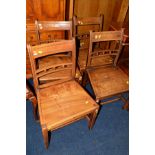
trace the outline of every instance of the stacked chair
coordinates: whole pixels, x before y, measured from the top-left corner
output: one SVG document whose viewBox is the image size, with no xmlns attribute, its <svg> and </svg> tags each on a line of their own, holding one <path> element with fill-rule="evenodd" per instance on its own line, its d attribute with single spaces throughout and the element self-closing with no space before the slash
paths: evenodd
<svg viewBox="0 0 155 155">
<path fill-rule="evenodd" d="M 87 61 L 89 48 L 89 42 L 90 38 L 89 31 L 90 30 L 97 32 L 98 31 L 102 31 L 103 29 L 104 17 L 101 13 L 101 15 L 97 17 L 88 17 L 80 18 L 82 17 L 73 16 L 73 26 L 74 30 L 73 31 L 73 35 L 76 39 L 77 49 L 77 58 L 78 56 L 77 62 L 80 72 L 83 78 L 83 87 L 86 84 L 87 78 L 85 75 Z M 112 62 L 111 57 L 106 57 L 106 59 L 102 59 L 101 61 L 105 61 L 106 63 L 110 63 Z M 95 48 L 96 50 L 100 50 L 100 46 L 98 44 Z"/>
<path fill-rule="evenodd" d="M 40 43 L 46 43 L 59 41 L 64 39 L 66 40 L 70 40 L 72 37 L 72 22 L 70 21 L 40 21 L 36 20 L 35 23 L 37 31 L 37 35 Z M 52 57 L 48 57 L 44 58 L 39 62 L 41 66 L 44 66 L 50 64 L 51 62 L 58 61 L 58 58 L 60 62 L 64 60 L 60 60 L 59 57 L 58 56 L 54 58 L 56 59 L 54 60 L 50 58 Z M 79 83 L 82 79 L 82 78 L 78 68 L 76 68 L 75 80 L 76 79 Z M 47 78 L 46 76 L 45 79 L 42 79 L 43 81 L 52 80 L 50 76 L 50 74 Z M 64 57 L 68 55 L 65 55 L 64 53 Z M 64 75 L 62 74 L 62 76 L 66 76 Z"/>
<path fill-rule="evenodd" d="M 98 17 L 80 18 L 73 15 L 73 21 L 35 21 L 36 24 L 27 26 L 27 50 L 29 55 L 31 66 L 35 91 L 36 95 L 39 113 L 39 118 L 42 130 L 45 147 L 48 148 L 49 141 L 48 140 L 48 132 L 65 126 L 81 119 L 86 118 L 88 121 L 88 126 L 90 130 L 93 126 L 98 114 L 99 108 L 103 105 L 121 99 L 125 102 L 125 107 L 128 105 L 128 100 L 124 98 L 122 94 L 129 91 L 128 85 L 129 83 L 128 75 L 123 72 L 117 65 L 118 60 L 121 52 L 123 43 L 124 29 L 117 31 L 103 31 L 103 15 Z M 83 87 L 89 80 L 94 93 L 94 99 L 87 93 Z M 31 32 L 33 32 L 33 36 L 32 38 Z M 73 33 L 71 32 L 73 27 Z"/>
</svg>

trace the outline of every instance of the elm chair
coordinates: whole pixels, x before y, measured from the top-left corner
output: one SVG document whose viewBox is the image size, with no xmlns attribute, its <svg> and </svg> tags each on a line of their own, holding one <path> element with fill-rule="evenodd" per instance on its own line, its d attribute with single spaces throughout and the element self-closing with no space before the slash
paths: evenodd
<svg viewBox="0 0 155 155">
<path fill-rule="evenodd" d="M 73 36 L 76 37 L 77 45 L 77 53 L 78 61 L 77 59 L 78 66 L 82 76 L 85 77 L 84 75 L 86 67 L 86 64 L 89 47 L 89 32 L 90 30 L 95 31 L 102 31 L 103 29 L 103 25 L 104 17 L 101 13 L 101 15 L 97 17 L 85 17 L 81 18 L 79 17 L 73 16 L 73 28 L 74 28 L 73 32 Z M 111 63 L 111 57 L 107 57 L 106 60 L 101 60 L 106 62 Z M 96 47 L 96 49 L 98 49 L 100 48 L 99 43 Z"/>
<path fill-rule="evenodd" d="M 119 30 L 121 31 L 112 31 L 94 32 L 90 31 L 90 38 L 89 51 L 87 65 L 87 71 L 89 79 L 95 95 L 95 98 L 96 102 L 101 104 L 101 105 L 113 102 L 114 101 L 121 99 L 126 103 L 128 102 L 123 96 L 122 94 L 129 91 L 129 85 L 128 87 L 129 82 L 129 78 L 127 74 L 120 69 L 117 65 L 118 59 L 121 52 L 122 47 L 122 43 L 124 31 L 124 29 Z M 105 57 L 110 55 L 113 59 L 113 60 L 111 64 L 107 64 L 101 61 L 100 62 L 100 58 Z M 94 51 L 94 47 L 96 43 L 101 43 L 99 44 L 107 45 L 102 47 L 102 50 L 96 51 Z M 114 97 L 113 100 L 109 98 Z M 104 102 L 100 102 L 102 99 L 103 101 Z M 96 61 L 99 63 L 94 63 Z M 105 99 L 108 101 L 103 100 Z"/>
<path fill-rule="evenodd" d="M 39 38 L 39 42 L 41 43 L 45 43 L 58 41 L 63 40 L 68 40 L 72 39 L 72 22 L 70 21 L 40 21 L 36 20 L 35 23 L 37 30 L 37 31 Z M 59 55 L 54 56 L 56 57 L 49 57 L 51 56 L 44 58 L 40 59 L 39 64 L 41 66 L 50 65 L 51 62 L 53 64 L 55 61 L 63 61 L 61 56 L 61 60 L 60 59 Z M 76 68 L 75 80 L 76 79 L 79 83 L 82 79 L 82 78 L 78 68 Z M 40 79 L 41 80 L 45 82 L 45 81 L 49 81 L 53 79 L 50 75 Z M 64 59 L 65 59 L 67 55 L 65 53 L 64 55 Z"/>
<path fill-rule="evenodd" d="M 70 40 L 66 40 L 33 46 L 27 45 L 30 58 L 33 76 L 34 84 L 37 96 L 39 112 L 40 120 L 44 142 L 47 149 L 48 145 L 48 131 L 52 131 L 65 126 L 71 123 L 84 118 L 88 119 L 88 126 L 90 129 L 93 127 L 98 111 L 99 107 L 96 103 L 80 85 L 74 78 L 75 76 L 75 54 L 76 56 L 75 49 L 75 39 Z M 58 61 L 51 65 L 45 66 L 41 68 L 38 65 L 38 59 L 51 55 L 62 55 L 67 52 L 69 52 L 69 57 L 65 58 L 65 62 Z M 47 75 L 53 73 L 53 81 L 49 81 L 45 83 L 40 82 L 40 78 Z M 61 72 L 67 72 L 66 76 L 62 76 Z"/>
</svg>

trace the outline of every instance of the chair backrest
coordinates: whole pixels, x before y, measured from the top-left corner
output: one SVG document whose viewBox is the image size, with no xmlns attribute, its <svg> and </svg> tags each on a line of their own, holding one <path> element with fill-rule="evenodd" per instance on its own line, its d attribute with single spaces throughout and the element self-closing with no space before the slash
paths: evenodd
<svg viewBox="0 0 155 155">
<path fill-rule="evenodd" d="M 35 45 L 39 44 L 39 38 L 38 33 L 36 27 L 36 25 L 34 24 L 29 23 L 27 24 L 26 25 L 26 43 L 28 44 Z"/>
<path fill-rule="evenodd" d="M 40 21 L 36 20 L 35 23 L 37 30 L 40 42 L 40 43 L 51 42 L 63 39 L 71 39 L 72 37 L 72 22 L 70 21 Z"/>
<path fill-rule="evenodd" d="M 94 32 L 90 31 L 90 37 L 89 50 L 87 64 L 87 68 L 94 67 L 104 66 L 106 64 L 102 64 L 95 66 L 93 66 L 92 63 L 94 59 L 104 57 L 109 56 L 113 57 L 113 63 L 110 64 L 116 67 L 118 59 L 122 49 L 122 42 L 124 33 L 124 29 L 119 30 L 121 31 L 110 31 Z M 95 43 L 100 43 L 100 50 L 94 51 L 95 48 L 94 47 Z"/>
<path fill-rule="evenodd" d="M 73 40 L 64 40 L 57 42 L 47 43 L 34 46 L 28 45 L 27 46 L 28 51 L 30 59 L 33 77 L 34 83 L 35 88 L 43 88 L 52 85 L 64 82 L 69 80 L 74 79 L 75 75 L 75 39 L 71 39 Z M 47 65 L 40 68 L 37 62 L 38 62 L 39 59 L 48 56 L 53 56 L 57 55 L 58 53 L 60 58 L 58 61 L 54 61 L 56 59 L 52 59 L 54 60 L 53 64 Z M 39 78 L 53 74 L 62 74 L 60 73 L 64 71 L 66 72 L 70 72 L 70 74 L 67 74 L 67 77 L 62 77 L 60 76 L 54 80 L 49 82 L 43 83 L 40 82 Z M 62 62 L 61 60 L 61 55 L 60 53 L 65 53 L 67 52 L 71 52 L 70 57 L 67 56 L 65 60 L 64 58 Z M 65 56 L 63 55 L 62 55 L 63 58 Z"/>
<path fill-rule="evenodd" d="M 101 14 L 100 16 L 96 17 L 78 17 L 74 15 L 73 18 L 73 36 L 79 39 L 80 40 L 85 40 L 85 42 L 83 41 L 80 42 L 80 47 L 87 48 L 89 47 L 89 32 L 90 30 L 95 31 L 102 31 L 103 27 L 104 16 Z"/>
</svg>

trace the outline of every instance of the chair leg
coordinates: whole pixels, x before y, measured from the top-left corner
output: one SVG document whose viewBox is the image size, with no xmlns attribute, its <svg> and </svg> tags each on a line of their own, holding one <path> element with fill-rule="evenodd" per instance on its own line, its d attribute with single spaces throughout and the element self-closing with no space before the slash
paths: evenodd
<svg viewBox="0 0 155 155">
<path fill-rule="evenodd" d="M 48 148 L 48 143 L 49 145 L 48 138 L 48 131 L 46 125 L 42 125 L 42 131 L 44 142 L 46 149 Z"/>
<path fill-rule="evenodd" d="M 124 97 L 121 97 L 121 98 L 124 103 L 123 107 L 121 108 L 124 110 L 129 110 L 129 96 L 126 100 Z"/>
<path fill-rule="evenodd" d="M 37 100 L 35 96 L 32 96 L 30 99 L 31 103 L 32 101 L 33 108 L 33 112 L 35 120 L 38 120 L 37 109 Z"/>
<path fill-rule="evenodd" d="M 88 126 L 89 129 L 92 129 L 94 125 L 98 111 L 98 109 L 97 109 L 92 113 L 90 115 L 90 120 Z"/>
<path fill-rule="evenodd" d="M 123 105 L 122 109 L 127 110 L 129 110 L 129 101 L 128 101 Z"/>
<path fill-rule="evenodd" d="M 82 86 L 85 87 L 87 83 L 88 77 L 87 73 L 85 72 L 87 71 L 83 71 L 82 80 Z"/>
</svg>

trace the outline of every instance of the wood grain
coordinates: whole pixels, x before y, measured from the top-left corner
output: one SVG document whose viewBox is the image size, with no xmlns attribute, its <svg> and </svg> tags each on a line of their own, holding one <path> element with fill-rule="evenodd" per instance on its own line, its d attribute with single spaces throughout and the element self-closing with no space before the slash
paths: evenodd
<svg viewBox="0 0 155 155">
<path fill-rule="evenodd" d="M 104 26 L 103 24 L 104 30 L 108 30 L 109 28 L 109 26 L 111 22 L 114 11 L 115 3 L 117 3 L 117 0 L 109 0 L 111 1 L 107 0 L 77 0 L 75 1 L 74 10 L 74 14 L 78 16 L 79 17 L 88 17 L 99 16 L 100 14 L 104 14 Z M 117 11 L 119 11 L 118 9 Z M 84 7 L 85 6 L 87 7 Z"/>
<path fill-rule="evenodd" d="M 58 21 L 65 20 L 65 14 L 66 0 L 42 0 L 44 1 L 40 0 L 26 0 L 26 17 L 27 23 L 34 23 L 34 21 L 38 19 L 39 20 Z"/>
<path fill-rule="evenodd" d="M 101 99 L 113 96 L 114 95 L 125 92 L 127 92 L 129 88 L 129 79 L 127 75 L 119 68 L 106 67 L 104 68 L 99 68 L 91 70 L 88 70 L 88 75 L 90 79 L 92 87 L 93 87 L 94 92 L 96 96 L 96 98 Z M 101 76 L 98 76 L 99 75 Z"/>
</svg>

